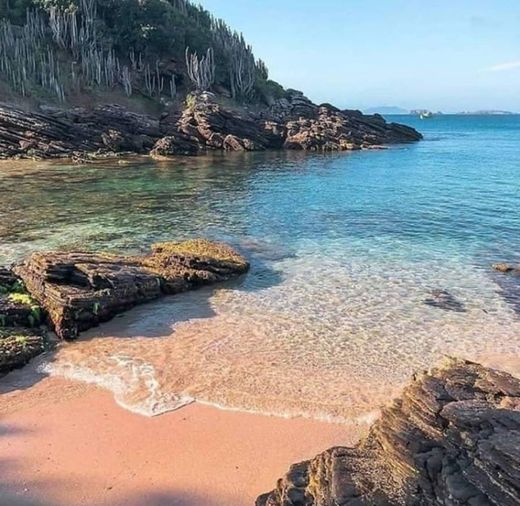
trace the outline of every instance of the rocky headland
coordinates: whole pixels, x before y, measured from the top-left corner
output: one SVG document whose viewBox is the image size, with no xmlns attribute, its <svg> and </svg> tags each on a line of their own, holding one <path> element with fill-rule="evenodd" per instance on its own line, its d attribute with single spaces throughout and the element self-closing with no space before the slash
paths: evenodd
<svg viewBox="0 0 520 506">
<path fill-rule="evenodd" d="M 380 115 L 365 115 L 355 110 L 340 110 L 329 104 L 315 105 L 299 91 L 288 90 L 283 98 L 277 99 L 269 106 L 255 108 L 222 105 L 221 97 L 208 92 L 190 94 L 183 109 L 163 113 L 158 117 L 130 111 L 119 105 L 99 105 L 90 109 L 77 107 L 64 109 L 44 105 L 35 112 L 0 104 L 0 158 L 9 159 L 17 158 L 28 159 L 71 158 L 79 162 L 120 155 L 141 154 L 160 158 L 178 155 L 195 155 L 217 150 L 226 151 L 257 151 L 271 149 L 288 149 L 312 151 L 336 151 L 378 148 L 382 145 L 417 141 L 423 137 L 413 128 L 394 123 L 389 123 Z"/>
<path fill-rule="evenodd" d="M 274 490 L 257 498 L 256 506 L 330 506 L 465 505 L 514 506 L 520 504 L 520 381 L 506 373 L 493 370 L 464 360 L 448 359 L 440 367 L 416 376 L 399 398 L 383 409 L 379 420 L 372 426 L 368 436 L 355 447 L 334 447 L 311 460 L 293 465 L 285 476 L 279 480 Z"/>
</svg>

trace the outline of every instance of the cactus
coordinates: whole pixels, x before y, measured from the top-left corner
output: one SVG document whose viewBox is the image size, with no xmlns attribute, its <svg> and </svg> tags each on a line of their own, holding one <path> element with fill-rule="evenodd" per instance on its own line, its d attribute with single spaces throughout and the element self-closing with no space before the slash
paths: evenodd
<svg viewBox="0 0 520 506">
<path fill-rule="evenodd" d="M 190 49 L 188 46 L 185 53 L 188 76 L 198 91 L 206 91 L 210 89 L 215 79 L 215 70 L 214 53 L 212 48 L 209 47 L 205 55 L 199 58 L 196 53 L 190 53 Z"/>
</svg>

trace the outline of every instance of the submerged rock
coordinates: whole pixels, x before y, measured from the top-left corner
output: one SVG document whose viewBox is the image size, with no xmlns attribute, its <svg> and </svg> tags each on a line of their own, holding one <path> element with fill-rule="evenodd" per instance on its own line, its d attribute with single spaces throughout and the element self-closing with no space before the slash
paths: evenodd
<svg viewBox="0 0 520 506">
<path fill-rule="evenodd" d="M 458 312 L 465 312 L 466 310 L 464 304 L 460 301 L 453 295 L 449 292 L 445 290 L 432 290 L 430 296 L 424 300 L 424 304 L 446 310 Z"/>
<path fill-rule="evenodd" d="M 354 448 L 339 447 L 330 449 L 311 460 L 294 465 L 278 483 L 276 489 L 259 497 L 256 506 L 429 506 L 440 505 L 463 506 L 517 506 L 520 502 L 520 380 L 509 375 L 466 361 L 449 359 L 442 366 L 415 377 L 399 398 L 383 409 L 380 418 L 372 427 L 367 437 Z"/>
<path fill-rule="evenodd" d="M 25 261 L 14 269 L 23 281 L 31 294 L 45 309 L 49 321 L 59 338 L 75 339 L 79 332 L 94 326 L 137 304 L 155 299 L 165 294 L 173 294 L 232 278 L 246 272 L 250 266 L 245 259 L 228 246 L 204 240 L 154 244 L 151 254 L 140 257 L 78 252 L 35 252 Z"/>
<path fill-rule="evenodd" d="M 6 373 L 16 368 L 21 367 L 27 363 L 36 356 L 45 351 L 45 336 L 42 331 L 33 329 L 17 328 L 4 328 L 0 330 L 0 373 Z"/>
<path fill-rule="evenodd" d="M 499 263 L 492 266 L 494 270 L 499 272 L 520 275 L 520 265 L 513 265 L 505 263 Z"/>
</svg>

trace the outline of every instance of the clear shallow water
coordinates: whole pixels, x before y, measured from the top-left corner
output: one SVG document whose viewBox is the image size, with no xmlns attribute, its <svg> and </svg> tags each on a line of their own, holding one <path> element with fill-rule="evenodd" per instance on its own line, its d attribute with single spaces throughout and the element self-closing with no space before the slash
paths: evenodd
<svg viewBox="0 0 520 506">
<path fill-rule="evenodd" d="M 429 366 L 445 354 L 469 356 L 520 352 L 520 283 L 490 271 L 491 262 L 520 260 L 520 117 L 439 117 L 426 121 L 403 117 L 395 119 L 418 127 L 426 136 L 422 143 L 382 151 L 321 155 L 282 152 L 232 155 L 161 162 L 144 161 L 81 167 L 51 164 L 7 163 L 0 165 L 0 263 L 14 260 L 35 249 L 90 247 L 124 251 L 143 249 L 154 241 L 206 235 L 231 242 L 252 257 L 252 272 L 242 280 L 214 290 L 204 290 L 144 305 L 85 335 L 80 342 L 62 347 L 45 367 L 49 372 L 97 383 L 111 389 L 120 405 L 144 414 L 157 414 L 195 400 L 234 409 L 339 420 L 370 420 L 372 411 L 390 396 L 415 369 Z M 433 290 L 446 290 L 464 304 L 465 312 L 448 311 L 423 304 Z"/>
</svg>

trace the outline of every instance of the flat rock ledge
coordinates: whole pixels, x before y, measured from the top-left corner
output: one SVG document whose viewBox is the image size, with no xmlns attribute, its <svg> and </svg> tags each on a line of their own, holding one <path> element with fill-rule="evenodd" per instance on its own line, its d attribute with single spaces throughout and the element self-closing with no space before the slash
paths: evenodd
<svg viewBox="0 0 520 506">
<path fill-rule="evenodd" d="M 117 314 L 139 304 L 169 294 L 174 294 L 218 282 L 225 281 L 244 273 L 249 269 L 249 263 L 229 246 L 201 239 L 154 244 L 150 254 L 143 256 L 124 256 L 96 253 L 74 252 L 56 252 L 34 253 L 23 262 L 13 268 L 14 274 L 20 278 L 29 294 L 43 309 L 48 323 L 60 339 L 76 339 L 79 333 L 112 318 Z"/>
<path fill-rule="evenodd" d="M 255 110 L 244 107 L 224 107 L 216 96 L 207 92 L 192 95 L 182 111 L 171 111 L 158 118 L 129 111 L 118 105 L 97 106 L 91 109 L 80 108 L 62 109 L 43 107 L 37 112 L 18 109 L 6 104 L 0 104 L 0 159 L 25 158 L 37 159 L 58 158 L 71 158 L 80 164 L 99 159 L 130 154 L 149 154 L 155 158 L 203 154 L 212 151 L 257 151 L 271 149 L 290 149 L 314 151 L 337 151 L 379 148 L 383 145 L 419 141 L 423 136 L 411 127 L 388 122 L 380 115 L 363 115 L 360 111 L 340 110 L 329 104 L 316 105 L 300 92 L 290 89 L 285 97 L 274 102 L 271 106 Z"/>
<path fill-rule="evenodd" d="M 520 502 L 520 381 L 506 373 L 493 370 L 471 362 L 448 358 L 441 366 L 414 378 L 399 398 L 383 409 L 379 420 L 372 426 L 368 436 L 354 448 L 338 447 L 330 449 L 310 460 L 292 466 L 286 476 L 279 480 L 274 490 L 257 498 L 256 506 L 432 506 L 436 505 L 459 506 L 518 506 Z"/>
</svg>

